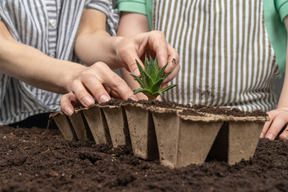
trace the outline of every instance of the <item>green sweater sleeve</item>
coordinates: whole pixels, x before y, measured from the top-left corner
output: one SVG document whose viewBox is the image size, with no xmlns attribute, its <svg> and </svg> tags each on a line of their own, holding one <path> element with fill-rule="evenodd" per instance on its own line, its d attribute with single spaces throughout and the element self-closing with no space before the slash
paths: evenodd
<svg viewBox="0 0 288 192">
<path fill-rule="evenodd" d="M 146 7 L 146 3 L 145 0 L 118 0 L 117 2 L 118 8 L 120 12 L 133 12 L 147 15 Z"/>
<path fill-rule="evenodd" d="M 284 71 L 285 73 L 286 59 L 287 35 L 286 29 L 284 23 L 282 22 L 284 17 L 287 15 L 287 8 L 285 8 L 287 5 L 286 1 L 287 2 L 288 0 L 264 0 L 264 20 L 269 39 L 274 50 L 278 65 L 280 73 L 281 75 Z"/>
<path fill-rule="evenodd" d="M 152 16 L 153 4 L 153 0 L 117 0 L 117 5 L 120 12 L 131 12 L 143 14 L 148 16 L 149 23 L 151 30 L 152 28 Z"/>
<path fill-rule="evenodd" d="M 275 0 L 275 5 L 278 12 L 280 16 L 282 23 L 284 19 L 288 14 L 288 0 Z"/>
</svg>

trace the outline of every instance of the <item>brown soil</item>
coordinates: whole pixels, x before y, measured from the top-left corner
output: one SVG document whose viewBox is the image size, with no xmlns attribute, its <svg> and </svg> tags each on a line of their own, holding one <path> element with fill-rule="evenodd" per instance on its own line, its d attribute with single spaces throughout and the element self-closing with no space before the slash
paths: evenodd
<svg viewBox="0 0 288 192">
<path fill-rule="evenodd" d="M 93 142 L 81 141 L 75 141 L 69 142 L 64 140 L 58 129 L 24 128 L 0 127 L 0 191 L 6 192 L 23 191 L 287 191 L 288 187 L 288 143 L 283 141 L 275 140 L 277 141 L 260 140 L 254 156 L 250 161 L 243 161 L 233 166 L 229 166 L 225 163 L 221 162 L 207 162 L 200 166 L 192 165 L 179 169 L 172 169 L 159 165 L 159 161 L 145 161 L 133 156 L 130 149 L 123 148 L 111 149 L 106 146 L 95 145 Z"/>
</svg>

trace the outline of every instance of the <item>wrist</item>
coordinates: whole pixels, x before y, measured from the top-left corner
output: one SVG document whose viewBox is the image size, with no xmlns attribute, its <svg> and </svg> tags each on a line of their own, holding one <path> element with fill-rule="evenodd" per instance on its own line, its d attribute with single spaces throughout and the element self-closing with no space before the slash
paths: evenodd
<svg viewBox="0 0 288 192">
<path fill-rule="evenodd" d="M 62 83 L 64 84 L 58 85 L 63 88 L 61 89 L 65 92 L 62 93 L 67 93 L 71 91 L 71 86 L 74 80 L 79 78 L 80 73 L 86 69 L 86 66 L 77 63 L 66 61 L 64 61 L 68 63 L 66 63 L 65 68 L 62 69 L 60 73 L 61 79 L 63 80 Z"/>
<path fill-rule="evenodd" d="M 121 66 L 117 65 L 119 66 L 116 68 L 123 67 L 122 63 L 123 61 L 119 58 L 121 58 L 119 54 L 121 54 L 121 43 L 123 47 L 122 41 L 126 38 L 122 36 L 113 36 L 111 39 L 111 46 L 113 50 L 112 51 L 113 57 L 112 55 L 114 63 L 121 64 Z"/>
</svg>

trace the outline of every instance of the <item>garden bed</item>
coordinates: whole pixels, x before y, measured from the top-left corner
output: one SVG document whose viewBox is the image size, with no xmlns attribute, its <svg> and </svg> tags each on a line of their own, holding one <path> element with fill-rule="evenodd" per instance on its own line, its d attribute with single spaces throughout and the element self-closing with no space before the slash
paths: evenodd
<svg viewBox="0 0 288 192">
<path fill-rule="evenodd" d="M 254 156 L 251 160 L 242 161 L 230 167 L 226 162 L 216 161 L 212 161 L 206 162 L 200 165 L 190 165 L 186 167 L 171 169 L 165 166 L 160 165 L 158 160 L 149 161 L 138 158 L 133 155 L 131 149 L 123 147 L 114 148 L 104 145 L 98 145 L 91 141 L 68 141 L 64 139 L 59 130 L 51 130 L 36 128 L 22 128 L 0 127 L 0 191 L 75 191 L 209 191 L 287 191 L 288 187 L 288 143 L 283 141 L 269 141 L 261 138 L 256 149 Z"/>
</svg>

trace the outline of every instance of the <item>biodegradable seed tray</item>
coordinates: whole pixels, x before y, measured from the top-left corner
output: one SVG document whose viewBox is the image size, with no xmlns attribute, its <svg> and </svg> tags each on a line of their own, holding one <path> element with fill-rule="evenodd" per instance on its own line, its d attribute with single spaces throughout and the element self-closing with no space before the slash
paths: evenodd
<svg viewBox="0 0 288 192">
<path fill-rule="evenodd" d="M 247 160 L 252 157 L 255 151 L 263 125 L 268 119 L 267 113 L 259 112 L 249 113 L 234 109 L 215 107 L 210 107 L 198 105 L 192 106 L 177 105 L 173 103 L 142 101 L 137 102 L 133 101 L 124 101 L 112 100 L 104 104 L 96 104 L 88 108 L 78 108 L 73 116 L 67 117 L 64 113 L 60 112 L 51 115 L 51 119 L 53 119 L 59 128 L 65 139 L 69 140 L 76 139 L 92 139 L 98 144 L 107 144 L 116 147 L 123 145 L 131 145 L 133 153 L 136 156 L 143 159 L 150 160 L 159 158 L 161 164 L 170 168 L 183 167 L 192 164 L 201 164 L 206 161 L 215 160 L 224 161 L 231 165 L 235 164 L 243 159 Z"/>
</svg>

